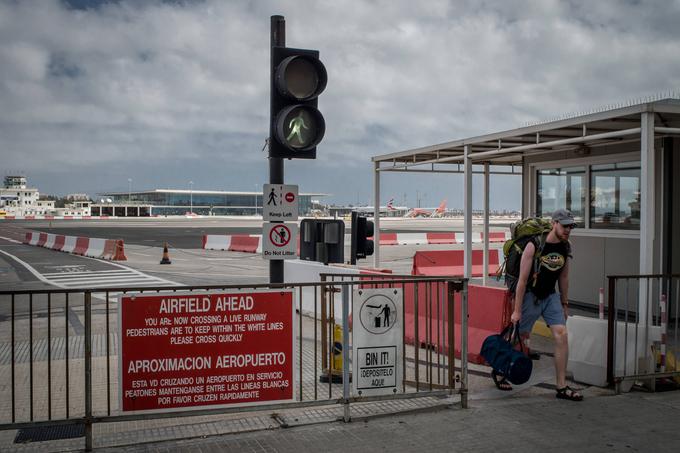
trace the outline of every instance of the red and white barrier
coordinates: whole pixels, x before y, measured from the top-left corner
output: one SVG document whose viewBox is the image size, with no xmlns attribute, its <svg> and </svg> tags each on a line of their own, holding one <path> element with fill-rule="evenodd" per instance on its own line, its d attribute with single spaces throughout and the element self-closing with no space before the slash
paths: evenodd
<svg viewBox="0 0 680 453">
<path fill-rule="evenodd" d="M 54 216 L 48 215 L 22 216 L 18 216 L 7 215 L 3 216 L 0 216 L 0 220 L 6 219 L 9 220 L 99 220 L 118 219 L 118 216 Z"/>
<path fill-rule="evenodd" d="M 59 235 L 37 232 L 26 232 L 24 243 L 28 245 L 38 246 L 68 253 L 108 260 L 126 260 L 124 252 L 124 244 L 122 240 L 105 239 Z"/>
<path fill-rule="evenodd" d="M 440 244 L 464 244 L 464 233 L 434 233 L 381 233 L 380 238 L 380 246 L 399 245 L 417 245 Z M 262 248 L 261 239 L 261 235 L 204 235 L 202 249 L 213 250 L 238 251 L 252 253 L 260 253 Z M 510 232 L 493 232 L 489 234 L 489 243 L 505 242 L 510 237 Z M 483 233 L 476 232 L 472 234 L 472 243 L 483 243 Z M 349 244 L 350 238 L 347 234 L 344 241 Z"/>
<path fill-rule="evenodd" d="M 261 253 L 262 249 L 261 235 L 203 235 L 203 249 L 212 250 L 236 251 L 250 253 Z"/>
</svg>

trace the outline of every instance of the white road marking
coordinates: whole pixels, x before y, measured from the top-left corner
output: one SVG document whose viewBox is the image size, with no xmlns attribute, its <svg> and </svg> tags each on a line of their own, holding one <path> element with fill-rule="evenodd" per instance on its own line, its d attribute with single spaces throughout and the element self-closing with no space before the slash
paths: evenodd
<svg viewBox="0 0 680 453">
<path fill-rule="evenodd" d="M 0 235 L 0 239 L 8 241 L 13 243 L 20 244 L 23 242 L 19 241 L 9 238 L 1 236 Z"/>
<path fill-rule="evenodd" d="M 134 269 L 115 263 L 107 263 L 119 268 L 114 270 L 86 271 L 79 272 L 47 273 L 41 273 L 24 261 L 17 257 L 5 251 L 0 250 L 1 253 L 17 261 L 42 282 L 64 289 L 83 288 L 120 287 L 173 286 L 182 286 L 175 282 L 143 273 Z"/>
</svg>

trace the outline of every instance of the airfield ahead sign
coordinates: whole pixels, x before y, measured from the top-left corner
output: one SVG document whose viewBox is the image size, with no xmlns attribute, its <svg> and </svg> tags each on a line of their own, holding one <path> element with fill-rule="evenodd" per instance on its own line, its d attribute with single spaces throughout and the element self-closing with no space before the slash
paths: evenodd
<svg viewBox="0 0 680 453">
<path fill-rule="evenodd" d="M 268 221 L 293 221 L 298 219 L 299 212 L 298 189 L 298 185 L 267 184 L 263 184 L 263 220 Z"/>
<path fill-rule="evenodd" d="M 353 393 L 357 396 L 368 396 L 392 394 L 400 392 L 403 373 L 402 358 L 403 350 L 402 289 L 359 289 L 354 292 L 352 309 L 354 314 L 353 333 Z"/>
</svg>

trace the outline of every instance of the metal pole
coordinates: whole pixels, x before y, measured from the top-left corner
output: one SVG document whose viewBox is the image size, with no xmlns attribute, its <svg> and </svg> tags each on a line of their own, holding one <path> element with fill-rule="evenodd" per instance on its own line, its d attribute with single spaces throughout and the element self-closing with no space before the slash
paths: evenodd
<svg viewBox="0 0 680 453">
<path fill-rule="evenodd" d="M 472 170 L 472 161 L 470 157 L 471 151 L 471 145 L 465 145 L 464 148 L 465 157 L 464 164 L 464 251 L 464 277 L 470 279 L 471 275 L 472 245 Z"/>
<path fill-rule="evenodd" d="M 483 286 L 487 285 L 489 261 L 489 209 L 490 188 L 489 185 L 489 164 L 487 161 L 484 165 L 484 214 L 483 235 L 484 239 L 483 252 Z"/>
<path fill-rule="evenodd" d="M 378 269 L 380 266 L 380 179 L 379 162 L 375 162 L 374 165 L 374 264 L 374 268 Z"/>
<path fill-rule="evenodd" d="M 85 434 L 85 451 L 92 451 L 92 374 L 91 351 L 91 294 L 89 291 L 84 294 L 85 328 L 85 358 Z"/>
<path fill-rule="evenodd" d="M 193 214 L 193 181 L 191 181 L 189 182 L 190 188 L 190 214 Z"/>
<path fill-rule="evenodd" d="M 351 419 L 350 413 L 349 398 L 350 397 L 349 378 L 350 375 L 349 368 L 349 296 L 350 286 L 346 284 L 342 284 L 342 318 L 343 340 L 342 350 L 343 356 L 343 397 L 344 413 L 343 418 L 344 422 L 349 422 Z"/>
<path fill-rule="evenodd" d="M 640 161 L 641 165 L 640 196 L 640 275 L 653 274 L 653 250 L 655 226 L 655 196 L 654 192 L 655 170 L 654 127 L 655 121 L 654 112 L 642 112 L 641 117 L 641 144 Z M 647 326 L 647 316 L 648 308 L 647 291 L 640 284 L 639 291 L 639 299 L 641 304 L 639 314 L 638 325 Z"/>
<path fill-rule="evenodd" d="M 463 289 L 461 292 L 461 376 L 461 408 L 468 408 L 468 337 L 468 280 L 466 279 L 463 283 Z"/>
<path fill-rule="evenodd" d="M 270 39 L 271 43 L 270 56 L 271 61 L 270 82 L 270 94 L 275 88 L 274 84 L 273 47 L 285 47 L 285 17 L 278 15 L 271 16 L 270 29 Z M 269 157 L 269 184 L 284 184 L 284 163 L 282 158 L 275 158 Z M 284 260 L 269 260 L 270 283 L 283 283 L 284 279 Z M 270 118 L 269 141 L 274 140 L 273 117 L 275 114 L 271 100 L 272 96 L 270 96 Z"/>
</svg>

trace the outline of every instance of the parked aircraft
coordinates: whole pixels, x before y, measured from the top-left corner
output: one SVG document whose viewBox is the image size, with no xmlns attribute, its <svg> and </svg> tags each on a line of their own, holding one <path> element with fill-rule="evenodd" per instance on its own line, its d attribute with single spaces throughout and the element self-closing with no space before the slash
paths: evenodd
<svg viewBox="0 0 680 453">
<path fill-rule="evenodd" d="M 437 208 L 432 209 L 424 208 L 414 208 L 407 212 L 404 217 L 411 218 L 421 217 L 432 218 L 436 218 L 443 217 L 446 211 L 447 200 L 443 199 Z"/>
</svg>

